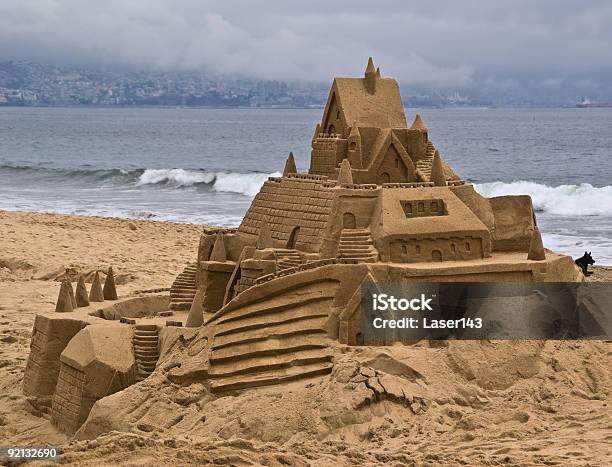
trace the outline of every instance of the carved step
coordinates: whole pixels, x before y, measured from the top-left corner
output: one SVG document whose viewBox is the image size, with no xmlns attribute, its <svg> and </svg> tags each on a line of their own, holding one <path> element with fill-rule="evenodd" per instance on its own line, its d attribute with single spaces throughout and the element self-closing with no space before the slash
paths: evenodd
<svg viewBox="0 0 612 467">
<path fill-rule="evenodd" d="M 242 360 L 238 362 L 230 362 L 225 364 L 215 363 L 209 372 L 209 377 L 224 377 L 250 373 L 255 373 L 263 371 L 310 364 L 319 362 L 322 363 L 331 361 L 332 355 L 329 349 L 313 349 L 287 354 L 259 357 L 254 357 Z"/>
<path fill-rule="evenodd" d="M 259 372 L 254 374 L 250 374 L 221 378 L 217 380 L 211 379 L 211 391 L 218 392 L 242 389 L 246 388 L 266 385 L 277 384 L 303 378 L 329 374 L 332 370 L 333 364 L 329 362 L 318 362 L 309 364 L 296 366 Z"/>
<path fill-rule="evenodd" d="M 273 340 L 268 336 L 257 339 L 247 343 L 238 343 L 213 349 L 210 359 L 211 363 L 222 361 L 235 361 L 250 357 L 282 354 L 296 351 L 327 347 L 324 338 L 327 334 L 323 331 L 309 330 L 308 334 L 296 332 L 291 334 L 279 335 L 275 335 Z"/>
</svg>

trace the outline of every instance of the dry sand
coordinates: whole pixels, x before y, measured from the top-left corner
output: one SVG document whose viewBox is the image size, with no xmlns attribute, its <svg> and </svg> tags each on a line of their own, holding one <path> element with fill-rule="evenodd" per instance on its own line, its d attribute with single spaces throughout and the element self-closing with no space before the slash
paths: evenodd
<svg viewBox="0 0 612 467">
<path fill-rule="evenodd" d="M 55 430 L 47 420 L 30 413 L 21 389 L 33 320 L 37 312 L 54 306 L 60 278 L 68 267 L 86 272 L 112 265 L 117 275 L 120 295 L 139 289 L 168 287 L 177 273 L 194 258 L 201 227 L 171 223 L 0 211 L 0 445 L 58 444 L 65 448 L 62 463 L 84 465 L 159 465 L 163 464 L 286 465 L 612 465 L 612 412 L 610 408 L 612 349 L 611 342 L 457 342 L 429 345 L 336 349 L 335 371 L 330 376 L 249 391 L 215 399 L 198 383 L 183 388 L 170 384 L 160 371 L 141 383 L 105 399 L 92 414 L 107 417 L 112 432 L 87 440 L 72 440 Z M 379 393 L 368 388 L 364 380 L 373 372 L 383 379 L 386 391 Z M 612 281 L 612 268 L 596 268 L 593 280 Z M 94 417 L 88 427 L 91 437 L 104 430 Z"/>
</svg>

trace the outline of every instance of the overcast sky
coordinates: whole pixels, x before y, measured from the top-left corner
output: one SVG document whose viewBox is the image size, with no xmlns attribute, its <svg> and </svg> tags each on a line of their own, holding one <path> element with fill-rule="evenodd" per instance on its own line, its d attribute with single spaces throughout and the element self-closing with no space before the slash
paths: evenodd
<svg viewBox="0 0 612 467">
<path fill-rule="evenodd" d="M 445 87 L 469 87 L 494 78 L 497 86 L 512 85 L 513 79 L 532 79 L 543 85 L 556 86 L 569 76 L 586 87 L 609 86 L 612 67 L 612 1 L 567 0 L 457 1 L 344 1 L 234 0 L 216 1 L 194 0 L 0 0 L 0 59 L 20 59 L 79 64 L 123 65 L 136 68 L 157 67 L 170 70 L 201 70 L 211 73 L 241 74 L 268 79 L 328 81 L 331 76 L 362 73 L 367 57 L 372 55 L 384 74 L 399 78 L 403 85 L 418 84 Z"/>
</svg>

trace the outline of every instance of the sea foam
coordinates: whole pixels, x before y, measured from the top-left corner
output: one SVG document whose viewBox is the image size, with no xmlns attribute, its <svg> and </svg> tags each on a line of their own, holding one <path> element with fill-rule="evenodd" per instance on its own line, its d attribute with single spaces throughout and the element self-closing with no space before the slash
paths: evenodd
<svg viewBox="0 0 612 467">
<path fill-rule="evenodd" d="M 589 184 L 571 185 L 562 185 L 554 187 L 527 181 L 516 181 L 510 183 L 496 182 L 476 184 L 475 189 L 484 196 L 489 197 L 508 195 L 530 195 L 533 201 L 535 210 L 557 215 L 578 216 L 612 216 L 612 186 L 596 187 Z"/>
</svg>

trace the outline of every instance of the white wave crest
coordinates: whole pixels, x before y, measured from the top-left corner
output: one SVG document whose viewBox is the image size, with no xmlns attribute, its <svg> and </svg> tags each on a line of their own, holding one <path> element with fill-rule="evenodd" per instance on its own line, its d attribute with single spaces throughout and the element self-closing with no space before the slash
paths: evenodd
<svg viewBox="0 0 612 467">
<path fill-rule="evenodd" d="M 212 172 L 192 170 L 179 169 L 146 169 L 140 176 L 136 184 L 138 186 L 161 184 L 166 184 L 175 187 L 186 187 L 198 184 L 212 184 L 212 190 L 219 192 L 227 192 L 241 194 L 248 196 L 254 196 L 259 190 L 268 177 L 281 175 L 277 172 L 271 174 L 255 173 Z"/>
<path fill-rule="evenodd" d="M 268 177 L 273 176 L 280 176 L 281 174 L 277 172 L 270 174 L 266 174 L 254 173 L 250 174 L 232 173 L 217 173 L 213 189 L 214 191 L 225 192 L 229 192 L 243 194 L 249 196 L 255 196 Z"/>
<path fill-rule="evenodd" d="M 146 169 L 139 178 L 136 185 L 139 186 L 163 183 L 170 183 L 176 186 L 191 186 L 200 183 L 210 183 L 214 181 L 215 177 L 214 173 L 199 171 L 188 171 L 180 168 L 178 169 Z"/>
<path fill-rule="evenodd" d="M 612 186 L 596 187 L 589 184 L 571 185 L 562 185 L 554 187 L 527 181 L 517 181 L 510 183 L 496 182 L 479 184 L 475 184 L 475 189 L 484 196 L 489 197 L 507 195 L 531 195 L 536 210 L 558 215 L 581 216 L 597 215 L 612 216 Z"/>
</svg>

